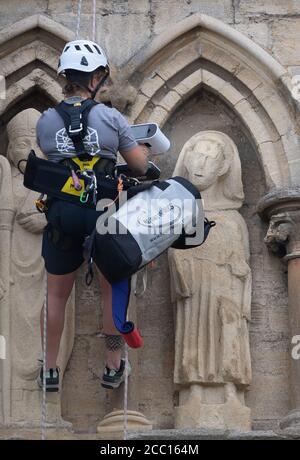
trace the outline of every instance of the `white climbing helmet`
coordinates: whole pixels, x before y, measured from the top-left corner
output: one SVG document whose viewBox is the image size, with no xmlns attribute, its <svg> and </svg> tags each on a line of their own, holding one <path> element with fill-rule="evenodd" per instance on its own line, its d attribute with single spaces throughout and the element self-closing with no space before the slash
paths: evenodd
<svg viewBox="0 0 300 460">
<path fill-rule="evenodd" d="M 102 48 L 96 43 L 92 41 L 86 40 L 73 40 L 75 41 L 68 42 L 65 46 L 59 60 L 58 69 L 57 73 L 62 74 L 68 69 L 76 70 L 86 72 L 92 72 L 101 66 L 105 68 L 109 74 L 109 66 L 107 58 Z"/>
</svg>

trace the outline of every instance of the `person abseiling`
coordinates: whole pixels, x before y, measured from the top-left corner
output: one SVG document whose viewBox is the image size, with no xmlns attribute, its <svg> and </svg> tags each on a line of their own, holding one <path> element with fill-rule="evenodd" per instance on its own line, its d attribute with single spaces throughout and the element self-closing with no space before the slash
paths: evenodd
<svg viewBox="0 0 300 460">
<path fill-rule="evenodd" d="M 131 170 L 144 174 L 148 166 L 148 148 L 137 143 L 132 134 L 128 123 L 118 110 L 93 101 L 96 93 L 109 75 L 109 64 L 103 49 L 96 43 L 86 40 L 76 40 L 66 44 L 59 60 L 58 74 L 65 76 L 66 82 L 63 92 L 66 99 L 57 107 L 46 110 L 41 116 L 37 124 L 37 143 L 50 162 L 61 162 L 69 167 L 73 190 L 80 191 L 81 186 L 75 170 L 86 170 L 91 179 L 91 192 L 94 176 L 111 174 L 115 166 L 119 151 Z M 46 267 L 48 300 L 46 362 L 46 391 L 59 391 L 59 370 L 56 362 L 63 330 L 66 304 L 74 283 L 76 271 L 83 262 L 83 242 L 95 227 L 99 212 L 94 208 L 82 206 L 52 197 L 46 213 L 48 223 L 43 233 L 42 252 Z M 124 379 L 125 361 L 122 357 L 123 338 L 115 327 L 112 315 L 112 297 L 111 286 L 99 272 L 99 278 L 103 302 L 103 331 L 105 335 L 106 359 L 101 384 L 106 388 L 117 388 Z M 43 368 L 39 376 L 40 387 L 43 381 Z M 41 334 L 43 334 L 43 309 L 41 319 Z M 81 201 L 88 199 L 87 195 L 82 194 Z"/>
</svg>

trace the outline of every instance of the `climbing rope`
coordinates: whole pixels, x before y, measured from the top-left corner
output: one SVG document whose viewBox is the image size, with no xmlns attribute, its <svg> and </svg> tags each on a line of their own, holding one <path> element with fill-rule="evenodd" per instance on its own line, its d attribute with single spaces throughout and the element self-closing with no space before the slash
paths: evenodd
<svg viewBox="0 0 300 460">
<path fill-rule="evenodd" d="M 127 440 L 128 420 L 128 346 L 126 342 L 125 345 L 125 373 L 124 392 L 124 431 L 123 440 Z"/>
<path fill-rule="evenodd" d="M 92 0 L 92 41 L 95 41 L 96 39 L 96 0 Z M 76 32 L 75 39 L 78 39 L 80 30 L 81 19 L 82 1 L 83 0 L 78 0 L 77 15 L 77 19 Z"/>
<path fill-rule="evenodd" d="M 81 11 L 82 4 L 82 0 L 78 0 L 77 18 L 76 34 L 75 39 L 78 39 L 80 27 Z"/>
<path fill-rule="evenodd" d="M 92 3 L 93 8 L 92 15 L 92 41 L 94 41 L 95 43 L 96 37 L 96 0 L 93 0 L 93 5 Z"/>
<path fill-rule="evenodd" d="M 46 440 L 46 422 L 47 418 L 46 395 L 46 362 L 47 340 L 47 322 L 48 300 L 47 277 L 46 273 L 45 288 L 44 308 L 43 315 L 43 370 L 42 393 L 42 398 L 41 431 L 41 436 L 42 440 Z"/>
</svg>

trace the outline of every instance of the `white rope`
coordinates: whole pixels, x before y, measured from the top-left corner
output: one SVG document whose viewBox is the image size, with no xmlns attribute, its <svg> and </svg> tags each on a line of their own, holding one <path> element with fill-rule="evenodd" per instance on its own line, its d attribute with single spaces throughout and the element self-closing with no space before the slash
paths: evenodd
<svg viewBox="0 0 300 460">
<path fill-rule="evenodd" d="M 94 41 L 95 43 L 96 37 L 96 0 L 93 0 L 93 4 L 92 21 L 92 41 Z"/>
<path fill-rule="evenodd" d="M 126 342 L 125 345 L 125 373 L 124 392 L 124 432 L 123 439 L 127 441 L 128 421 L 128 346 Z"/>
<path fill-rule="evenodd" d="M 48 301 L 47 276 L 46 272 L 45 291 L 44 305 L 43 318 L 43 370 L 42 393 L 42 403 L 41 430 L 41 434 L 42 440 L 46 440 L 46 422 L 47 418 L 46 395 L 46 362 L 47 340 L 47 323 Z"/>
<path fill-rule="evenodd" d="M 75 39 L 78 39 L 80 27 L 81 14 L 82 0 L 78 0 L 77 18 L 76 34 Z"/>
</svg>

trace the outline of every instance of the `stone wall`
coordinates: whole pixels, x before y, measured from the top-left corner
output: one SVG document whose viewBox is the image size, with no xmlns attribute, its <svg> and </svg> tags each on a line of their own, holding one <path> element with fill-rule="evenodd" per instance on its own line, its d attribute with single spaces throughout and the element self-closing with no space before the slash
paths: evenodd
<svg viewBox="0 0 300 460">
<path fill-rule="evenodd" d="M 172 151 L 158 161 L 164 177 L 171 176 L 179 153 L 185 141 L 198 131 L 212 129 L 227 133 L 234 140 L 239 150 L 242 164 L 243 180 L 246 197 L 242 213 L 247 223 L 250 236 L 251 266 L 253 277 L 252 302 L 252 317 L 250 329 L 253 381 L 247 395 L 247 404 L 252 410 L 253 428 L 272 428 L 290 409 L 288 366 L 289 333 L 288 328 L 288 304 L 286 270 L 280 260 L 268 252 L 263 242 L 267 227 L 256 214 L 257 201 L 268 191 L 267 178 L 263 169 L 265 162 L 272 165 L 273 158 L 267 149 L 261 149 L 243 120 L 244 112 L 252 118 L 258 114 L 269 124 L 268 104 L 259 107 L 253 97 L 258 97 L 265 74 L 260 81 L 253 62 L 248 63 L 253 72 L 240 77 L 240 68 L 234 66 L 234 61 L 222 63 L 220 56 L 215 57 L 222 70 L 214 64 L 205 63 L 206 70 L 224 79 L 243 95 L 239 110 L 224 101 L 226 92 L 197 88 L 181 99 L 176 91 L 161 105 L 162 96 L 169 93 L 169 80 L 175 87 L 177 75 L 171 79 L 167 68 L 161 71 L 163 58 L 157 56 L 161 77 L 153 70 L 151 80 L 142 65 L 130 80 L 139 94 L 134 106 L 128 104 L 125 111 L 129 117 L 141 121 L 150 113 L 163 119 L 164 129 L 172 142 Z M 296 0 L 115 0 L 97 0 L 97 41 L 103 45 L 115 70 L 116 81 L 118 76 L 117 68 L 124 67 L 141 50 L 148 47 L 160 34 L 168 33 L 183 20 L 200 13 L 216 18 L 245 35 L 276 59 L 291 74 L 300 74 L 300 2 Z M 169 275 L 167 258 L 163 255 L 148 274 L 148 289 L 143 297 L 138 300 L 137 321 L 145 340 L 145 345 L 136 358 L 139 390 L 135 409 L 141 411 L 153 424 L 156 429 L 172 428 L 174 421 L 174 407 L 177 403 L 177 394 L 173 384 L 174 350 L 174 321 L 169 289 Z M 93 431 L 105 414 L 122 406 L 122 390 L 110 395 L 99 386 L 98 377 L 102 370 L 103 349 L 102 340 L 98 335 L 101 328 L 101 296 L 95 281 L 90 289 L 85 288 L 82 269 L 78 275 L 76 290 L 76 334 L 73 352 L 66 372 L 62 395 L 62 415 L 80 431 Z M 0 31 L 29 16 L 39 14 L 50 18 L 73 32 L 76 26 L 77 1 L 67 0 L 29 0 L 25 2 L 13 0 L 1 3 Z M 91 0 L 83 2 L 81 26 L 82 37 L 88 37 L 91 29 Z M 34 97 L 38 99 L 37 107 L 41 110 L 50 105 L 50 99 L 33 89 L 30 103 L 35 104 Z M 289 103 L 289 113 L 296 119 L 298 115 L 294 106 L 271 81 L 270 87 Z M 166 55 L 168 59 L 175 59 L 184 40 L 179 38 Z M 5 111 L 0 132 L 1 145 L 0 153 L 6 155 Z M 39 55 L 21 70 L 26 75 L 39 66 Z M 196 64 L 192 63 L 184 68 L 179 82 L 197 70 Z M 279 144 L 285 136 L 277 133 L 270 143 Z M 44 80 L 47 90 L 50 85 L 42 75 L 32 79 Z M 159 89 L 151 100 L 152 90 L 156 84 Z M 15 74 L 11 73 L 10 82 L 13 88 Z M 183 61 L 186 57 L 183 52 L 176 62 Z M 32 43 L 30 52 L 35 53 L 36 43 Z M 253 112 L 245 106 L 248 102 L 252 106 Z M 50 75 L 55 79 L 55 72 L 51 68 Z M 197 53 L 196 44 L 190 54 Z M 50 65 L 57 58 L 53 54 Z M 277 110 L 277 118 L 284 118 Z"/>
<path fill-rule="evenodd" d="M 201 91 L 175 112 L 164 128 L 172 143 L 172 151 L 157 161 L 166 178 L 171 175 L 183 144 L 195 133 L 207 129 L 218 130 L 229 134 L 239 148 L 242 164 L 244 189 L 246 198 L 242 212 L 249 228 L 251 252 L 251 267 L 253 271 L 252 318 L 250 329 L 253 366 L 253 380 L 247 396 L 247 404 L 252 408 L 253 426 L 257 428 L 272 427 L 289 410 L 288 375 L 288 321 L 286 279 L 282 265 L 275 257 L 269 254 L 263 243 L 266 228 L 260 222 L 255 212 L 257 201 L 265 192 L 264 179 L 257 159 L 257 155 L 247 132 L 238 119 L 228 107 L 214 95 Z M 144 348 L 139 351 L 139 367 L 135 370 L 139 375 L 140 383 L 138 409 L 154 423 L 154 427 L 161 429 L 173 428 L 174 408 L 177 393 L 173 385 L 174 347 L 174 318 L 170 298 L 169 286 L 170 282 L 167 259 L 164 254 L 157 261 L 154 268 L 148 271 L 148 290 L 138 301 L 138 324 L 141 329 L 145 342 Z M 116 397 L 111 398 L 100 388 L 95 375 L 100 373 L 102 356 L 101 339 L 94 336 L 101 327 L 101 315 L 99 293 L 96 287 L 92 291 L 84 286 L 83 270 L 79 276 L 77 304 L 76 341 L 65 379 L 64 390 L 64 416 L 76 426 L 83 427 L 91 426 L 122 401 Z M 83 394 L 81 387 L 87 389 Z"/>
<path fill-rule="evenodd" d="M 97 40 L 106 48 L 113 63 L 119 66 L 126 62 L 154 36 L 170 29 L 172 25 L 189 16 L 198 12 L 214 17 L 232 26 L 246 35 L 269 52 L 284 65 L 293 67 L 300 65 L 300 6 L 297 0 L 201 0 L 97 0 Z M 74 31 L 76 27 L 77 1 L 71 0 L 29 0 L 24 2 L 13 0 L 1 6 L 0 29 L 33 14 L 43 14 Z M 85 0 L 82 6 L 82 29 L 87 36 L 91 28 L 91 1 Z"/>
</svg>

